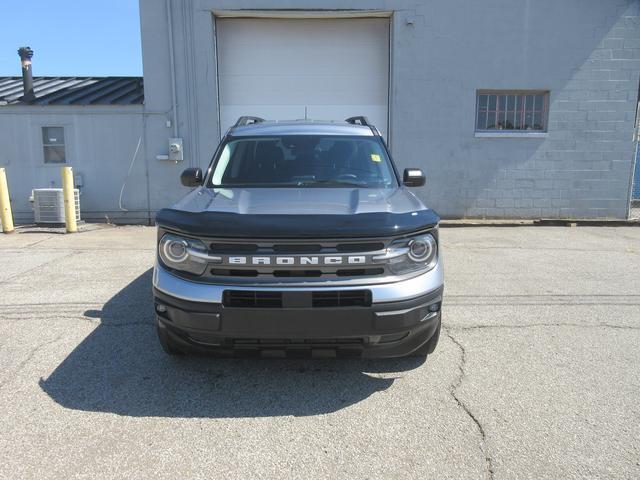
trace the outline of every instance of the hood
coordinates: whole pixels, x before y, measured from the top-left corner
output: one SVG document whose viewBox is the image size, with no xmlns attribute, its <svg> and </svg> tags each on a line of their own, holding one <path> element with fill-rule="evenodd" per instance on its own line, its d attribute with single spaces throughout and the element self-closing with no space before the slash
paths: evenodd
<svg viewBox="0 0 640 480">
<path fill-rule="evenodd" d="M 411 193 L 404 189 L 314 188 L 276 188 L 218 189 L 199 187 L 174 205 L 172 208 L 195 213 L 209 211 L 259 215 L 263 214 L 300 215 L 326 214 L 343 215 L 377 212 L 402 213 L 424 209 L 423 204 Z"/>
<path fill-rule="evenodd" d="M 417 197 L 404 188 L 383 189 L 335 188 L 277 188 L 215 189 L 200 187 L 190 193 L 171 208 L 159 211 L 155 222 L 160 226 L 194 235 L 241 238 L 309 238 L 384 237 L 418 231 L 437 224 L 440 218 L 432 210 L 426 209 Z"/>
</svg>

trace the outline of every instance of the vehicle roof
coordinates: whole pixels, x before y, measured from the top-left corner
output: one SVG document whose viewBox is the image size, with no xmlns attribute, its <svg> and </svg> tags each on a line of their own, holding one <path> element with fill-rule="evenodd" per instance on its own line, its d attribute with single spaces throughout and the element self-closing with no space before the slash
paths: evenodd
<svg viewBox="0 0 640 480">
<path fill-rule="evenodd" d="M 291 120 L 289 121 L 266 121 L 230 128 L 227 135 L 235 136 L 282 135 L 334 135 L 357 136 L 375 136 L 370 126 L 353 124 L 345 122 L 302 120 Z"/>
</svg>

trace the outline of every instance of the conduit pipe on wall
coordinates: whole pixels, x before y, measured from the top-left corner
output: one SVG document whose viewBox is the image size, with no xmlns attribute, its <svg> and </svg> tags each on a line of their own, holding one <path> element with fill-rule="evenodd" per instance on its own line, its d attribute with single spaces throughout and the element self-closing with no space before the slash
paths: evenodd
<svg viewBox="0 0 640 480">
<path fill-rule="evenodd" d="M 173 136 L 174 138 L 178 137 L 177 110 L 177 102 L 176 83 L 174 45 L 173 36 L 171 0 L 166 0 L 167 21 L 168 29 L 169 52 L 170 62 L 171 94 L 172 92 L 172 118 Z"/>
</svg>

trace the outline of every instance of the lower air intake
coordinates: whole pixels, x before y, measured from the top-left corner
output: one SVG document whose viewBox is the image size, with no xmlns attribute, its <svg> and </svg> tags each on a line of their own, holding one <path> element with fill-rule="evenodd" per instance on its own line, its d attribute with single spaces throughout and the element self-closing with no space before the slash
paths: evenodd
<svg viewBox="0 0 640 480">
<path fill-rule="evenodd" d="M 344 291 L 313 292 L 312 301 L 313 307 L 317 308 L 340 307 L 351 307 L 358 306 L 367 307 L 372 305 L 372 298 L 371 291 L 367 290 L 346 290 Z"/>
<path fill-rule="evenodd" d="M 247 291 L 225 290 L 223 296 L 223 304 L 225 307 L 242 308 L 282 308 L 282 293 L 278 292 L 252 291 Z"/>
<path fill-rule="evenodd" d="M 372 303 L 372 295 L 370 290 L 347 290 L 343 291 L 315 291 L 305 298 L 299 299 L 295 303 L 294 308 L 326 308 L 349 307 L 369 307 Z M 223 294 L 223 306 L 233 308 L 292 308 L 291 301 L 284 302 L 284 292 L 258 291 L 225 290 Z M 293 295 L 289 292 L 287 299 Z"/>
</svg>

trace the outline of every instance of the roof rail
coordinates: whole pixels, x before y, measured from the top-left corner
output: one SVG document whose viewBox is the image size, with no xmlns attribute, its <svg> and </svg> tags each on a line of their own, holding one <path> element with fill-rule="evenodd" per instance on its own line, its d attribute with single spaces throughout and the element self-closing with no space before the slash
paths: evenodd
<svg viewBox="0 0 640 480">
<path fill-rule="evenodd" d="M 369 122 L 366 116 L 355 116 L 353 117 L 349 117 L 344 121 L 350 124 L 357 125 L 368 126 L 372 132 L 376 136 L 382 136 L 379 130 L 373 125 Z"/>
<path fill-rule="evenodd" d="M 345 122 L 351 124 L 355 125 L 358 124 L 364 126 L 370 126 L 370 124 L 368 121 L 367 117 L 363 116 L 354 116 L 346 119 Z"/>
<path fill-rule="evenodd" d="M 265 121 L 265 119 L 259 117 L 249 116 L 241 116 L 234 125 L 234 127 L 244 126 L 252 124 L 260 123 Z"/>
</svg>

